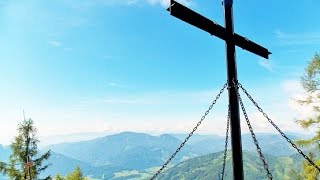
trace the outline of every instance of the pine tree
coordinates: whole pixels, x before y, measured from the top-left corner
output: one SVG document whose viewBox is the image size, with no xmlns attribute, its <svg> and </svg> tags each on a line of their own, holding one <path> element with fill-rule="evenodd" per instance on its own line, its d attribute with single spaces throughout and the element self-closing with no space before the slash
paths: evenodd
<svg viewBox="0 0 320 180">
<path fill-rule="evenodd" d="M 314 145 L 316 145 L 319 149 L 320 151 L 320 144 L 317 143 L 320 141 L 320 103 L 319 105 L 320 99 L 320 56 L 316 53 L 305 69 L 305 74 L 302 76 L 301 81 L 302 85 L 308 96 L 305 100 L 299 100 L 298 102 L 302 105 L 312 106 L 314 111 L 316 114 L 316 116 L 301 120 L 297 121 L 300 126 L 305 129 L 312 128 L 310 127 L 315 127 L 317 128 L 316 135 L 309 139 L 301 140 L 297 141 L 297 142 L 300 146 L 307 147 Z"/>
<path fill-rule="evenodd" d="M 28 180 L 39 179 L 39 174 L 49 167 L 49 163 L 43 166 L 43 161 L 48 159 L 50 155 L 50 151 L 48 151 L 42 155 L 38 155 L 37 144 L 39 141 L 36 136 L 37 130 L 34 126 L 34 123 L 32 119 L 27 119 L 29 120 L 24 119 L 24 121 L 18 125 L 18 134 L 10 146 L 12 153 L 10 156 L 9 163 L 0 162 L 0 172 L 4 173 L 5 175 L 9 176 L 10 179 L 15 180 L 23 180 L 21 179 Z M 51 179 L 49 176 L 44 179 Z"/>
<path fill-rule="evenodd" d="M 311 165 L 310 164 L 308 161 L 304 161 L 302 165 L 303 169 L 302 175 L 303 179 L 308 180 L 316 180 L 319 175 L 319 171 Z M 315 159 L 312 153 L 309 153 L 309 156 L 312 160 L 314 162 L 319 166 L 320 165 L 320 161 Z"/>
<path fill-rule="evenodd" d="M 320 139 L 320 56 L 316 53 L 305 69 L 305 74 L 302 76 L 301 81 L 304 89 L 308 95 L 306 99 L 297 101 L 302 105 L 312 106 L 315 113 L 315 116 L 306 119 L 298 120 L 297 122 L 302 128 L 307 129 L 312 127 L 316 127 L 316 134 L 312 138 L 306 139 L 296 141 L 297 144 L 303 147 L 317 147 L 320 152 L 320 143 L 319 145 Z M 318 170 L 312 166 L 308 161 L 304 161 L 302 167 L 303 165 L 303 170 L 302 175 L 304 179 L 316 179 L 320 175 Z M 315 163 L 320 167 L 320 160 L 315 159 L 313 154 L 309 153 Z"/>
<path fill-rule="evenodd" d="M 59 174 L 57 174 L 54 178 L 54 180 L 86 180 L 88 179 L 84 177 L 82 172 L 80 168 L 80 167 L 77 166 L 74 170 L 74 171 L 68 174 L 64 177 Z"/>
<path fill-rule="evenodd" d="M 59 174 L 57 174 L 54 178 L 54 180 L 64 180 L 63 176 L 62 176 Z"/>
<path fill-rule="evenodd" d="M 84 178 L 83 175 L 80 168 L 78 167 L 76 167 L 74 171 L 68 175 L 66 176 L 66 180 L 86 180 L 85 176 Z"/>
</svg>

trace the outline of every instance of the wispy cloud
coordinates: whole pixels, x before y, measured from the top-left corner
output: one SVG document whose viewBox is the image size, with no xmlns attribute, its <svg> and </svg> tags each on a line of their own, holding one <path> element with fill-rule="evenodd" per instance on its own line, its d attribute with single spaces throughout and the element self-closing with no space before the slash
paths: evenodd
<svg viewBox="0 0 320 180">
<path fill-rule="evenodd" d="M 170 3 L 170 0 L 147 0 L 148 3 L 152 5 L 160 4 L 161 5 L 165 7 L 168 7 Z M 177 0 L 177 2 L 179 2 L 187 6 L 190 6 L 191 4 L 191 0 Z"/>
<path fill-rule="evenodd" d="M 272 62 L 269 60 L 263 59 L 261 58 L 258 62 L 260 66 L 261 66 L 269 71 L 273 71 Z"/>
<path fill-rule="evenodd" d="M 170 0 L 93 0 L 95 1 L 91 1 L 90 5 L 95 4 L 105 5 L 109 6 L 118 5 L 140 5 L 144 3 L 151 5 L 160 5 L 164 7 L 168 7 L 170 3 Z M 192 4 L 192 0 L 176 0 L 179 2 L 187 6 L 189 6 Z"/>
<path fill-rule="evenodd" d="M 112 87 L 120 87 L 123 88 L 128 86 L 122 83 L 116 82 L 107 82 L 107 86 Z"/>
<path fill-rule="evenodd" d="M 289 33 L 278 30 L 277 29 L 274 33 L 275 37 L 279 40 L 281 45 L 298 45 L 315 44 L 319 44 L 320 42 L 320 32 L 312 32 L 294 33 Z"/>
<path fill-rule="evenodd" d="M 169 91 L 155 92 L 151 92 L 143 94 L 135 94 L 123 96 L 124 95 L 118 96 L 106 97 L 101 100 L 101 102 L 109 104 L 126 104 L 149 105 L 155 105 L 159 106 L 166 105 L 185 105 L 204 104 L 209 102 L 219 91 L 217 90 L 205 90 L 203 91 Z M 115 84 L 111 83 L 110 85 L 114 86 L 118 86 L 118 84 Z M 98 102 L 100 101 L 95 101 Z"/>
<path fill-rule="evenodd" d="M 49 39 L 48 44 L 54 47 L 59 47 L 63 44 L 59 41 L 55 40 L 50 40 Z"/>
<path fill-rule="evenodd" d="M 107 98 L 109 99 L 104 99 L 103 101 L 104 103 L 113 104 L 142 104 L 143 102 L 141 100 L 137 99 L 129 99 L 113 98 Z"/>
<path fill-rule="evenodd" d="M 46 42 L 51 46 L 56 48 L 60 48 L 63 49 L 63 50 L 68 52 L 73 50 L 73 48 L 69 47 L 65 47 L 61 41 L 55 40 L 50 40 Z"/>
</svg>

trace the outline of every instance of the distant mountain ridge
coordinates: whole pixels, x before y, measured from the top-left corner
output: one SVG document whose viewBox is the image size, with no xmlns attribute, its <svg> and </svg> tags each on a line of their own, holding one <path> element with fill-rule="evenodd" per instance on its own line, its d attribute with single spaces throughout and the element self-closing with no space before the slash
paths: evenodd
<svg viewBox="0 0 320 180">
<path fill-rule="evenodd" d="M 142 133 L 125 132 L 117 134 L 103 137 L 92 140 L 73 143 L 65 143 L 49 146 L 46 148 L 51 150 L 84 162 L 97 166 L 113 165 L 118 166 L 124 166 L 129 168 L 144 169 L 149 167 L 161 165 L 178 146 L 181 142 L 180 140 L 168 134 L 157 136 L 153 136 Z M 179 153 L 174 161 L 179 162 L 185 158 L 195 157 L 197 154 L 193 152 L 190 146 L 186 144 L 186 147 Z"/>
<path fill-rule="evenodd" d="M 289 156 L 296 153 L 296 151 L 281 135 L 268 133 L 256 133 L 256 136 L 262 149 L 264 153 L 276 156 Z M 225 137 L 216 135 L 202 135 L 196 134 L 190 139 L 188 143 L 191 147 L 192 145 L 192 150 L 202 155 L 218 152 L 223 150 L 225 142 Z M 254 146 L 251 134 L 242 134 L 242 149 L 256 152 L 256 147 Z M 288 137 L 292 140 L 296 140 L 303 137 L 298 134 L 296 135 L 292 133 L 288 133 Z M 176 137 L 182 141 L 187 137 L 187 134 L 170 134 L 175 137 Z M 230 143 L 228 144 L 230 149 Z M 229 141 L 230 142 L 230 138 Z"/>
<path fill-rule="evenodd" d="M 96 178 L 104 177 L 107 179 L 125 179 L 131 177 L 146 179 L 158 169 L 171 155 L 187 136 L 187 134 L 166 134 L 155 136 L 143 133 L 125 132 L 119 134 L 109 135 L 91 140 L 76 142 L 72 142 L 50 145 L 42 150 L 52 150 L 52 155 L 48 161 L 53 164 L 45 174 L 55 175 L 58 172 L 64 175 L 72 171 L 78 164 L 86 175 Z M 218 155 L 223 150 L 225 137 L 216 135 L 203 135 L 195 134 L 173 160 L 170 164 L 170 166 L 183 162 L 192 162 L 196 157 L 219 152 Z M 299 159 L 294 150 L 282 137 L 274 134 L 257 133 L 257 137 L 263 152 L 266 156 L 272 155 L 275 159 L 284 158 Z M 256 149 L 249 134 L 242 135 L 243 148 L 247 153 L 255 155 Z M 0 160 L 8 160 L 10 153 L 10 147 L 4 147 L 0 145 Z M 298 138 L 297 136 L 289 135 L 293 140 Z M 190 161 L 184 161 L 189 159 L 193 159 Z M 254 161 L 258 160 L 255 156 Z"/>
</svg>

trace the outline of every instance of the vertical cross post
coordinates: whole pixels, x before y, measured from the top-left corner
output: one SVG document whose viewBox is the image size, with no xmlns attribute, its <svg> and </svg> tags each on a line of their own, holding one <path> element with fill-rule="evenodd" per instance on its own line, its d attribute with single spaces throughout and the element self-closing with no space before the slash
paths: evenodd
<svg viewBox="0 0 320 180">
<path fill-rule="evenodd" d="M 237 81 L 237 69 L 235 55 L 235 46 L 241 47 L 241 48 L 260 56 L 268 59 L 271 53 L 265 48 L 251 41 L 244 37 L 234 33 L 233 24 L 233 0 L 223 0 L 224 9 L 225 27 L 221 26 L 207 18 L 195 12 L 179 3 L 174 0 L 170 0 L 170 7 L 166 10 L 170 11 L 171 15 L 196 27 L 209 33 L 213 36 L 215 36 L 225 41 L 226 43 L 226 50 L 227 72 L 228 85 L 229 97 L 231 129 L 232 158 L 233 160 L 233 172 L 235 180 L 244 180 L 243 169 L 243 160 L 242 153 L 241 132 L 240 120 L 239 107 L 239 100 L 237 94 L 237 89 L 234 85 L 234 81 Z"/>
<path fill-rule="evenodd" d="M 226 28 L 226 53 L 227 75 L 229 90 L 228 94 L 229 94 L 230 115 L 231 129 L 231 140 L 232 148 L 233 170 L 234 180 L 243 180 L 243 162 L 242 153 L 241 132 L 240 121 L 239 108 L 239 104 L 236 87 L 234 87 L 234 81 L 237 81 L 237 72 L 235 54 L 235 44 L 233 36 L 234 36 L 233 21 L 233 15 L 232 10 L 233 0 L 224 0 L 223 4 L 224 6 L 225 30 Z"/>
</svg>

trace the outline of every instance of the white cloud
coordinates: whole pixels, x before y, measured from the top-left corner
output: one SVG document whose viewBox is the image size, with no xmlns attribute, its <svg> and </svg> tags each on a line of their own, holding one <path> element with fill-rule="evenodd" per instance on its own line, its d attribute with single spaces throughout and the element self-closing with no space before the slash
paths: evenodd
<svg viewBox="0 0 320 180">
<path fill-rule="evenodd" d="M 272 126 L 270 124 L 267 120 L 262 114 L 262 113 L 255 111 L 257 112 L 251 112 L 249 116 L 249 119 L 251 124 L 255 131 L 260 132 L 272 132 L 273 130 Z M 244 117 L 243 116 L 243 120 L 241 125 L 244 130 L 244 132 L 249 132 L 248 130 L 248 126 L 246 122 Z M 277 122 L 277 120 L 273 117 L 269 117 L 272 119 Z M 243 127 L 244 126 L 246 127 Z"/>
<path fill-rule="evenodd" d="M 301 105 L 293 99 L 294 100 L 290 100 L 288 103 L 289 108 L 296 114 L 296 119 L 303 119 L 307 118 L 314 117 L 314 112 L 312 106 L 303 105 L 305 106 L 303 106 Z"/>
<path fill-rule="evenodd" d="M 317 116 L 313 109 L 314 104 L 315 105 L 319 106 L 319 103 L 305 104 L 303 104 L 303 105 L 298 102 L 298 100 L 303 100 L 307 99 L 308 95 L 305 93 L 301 91 L 300 91 L 293 92 L 295 91 L 291 92 L 292 99 L 289 100 L 288 105 L 291 110 L 296 114 L 296 119 L 304 119 Z M 315 94 L 314 98 L 316 96 Z"/>
<path fill-rule="evenodd" d="M 55 40 L 50 40 L 49 39 L 48 44 L 54 47 L 59 47 L 63 44 L 59 41 Z"/>
<path fill-rule="evenodd" d="M 292 114 L 296 120 L 304 119 L 312 117 L 315 117 L 316 115 L 313 109 L 313 105 L 317 105 L 315 104 L 303 104 L 303 105 L 298 102 L 298 100 L 305 100 L 308 96 L 304 90 L 301 84 L 298 80 L 286 80 L 288 81 L 284 81 L 282 86 L 284 93 L 288 95 L 290 98 L 288 101 L 287 105 L 290 113 L 291 111 L 292 113 Z"/>
<path fill-rule="evenodd" d="M 278 30 L 276 30 L 275 32 L 274 30 L 275 37 L 279 40 L 281 45 L 300 45 L 315 44 L 319 44 L 320 42 L 320 32 L 312 32 L 294 33 L 289 33 Z"/>
<path fill-rule="evenodd" d="M 289 93 L 291 97 L 294 97 L 298 95 L 303 93 L 303 87 L 302 87 L 300 82 L 297 80 L 288 80 L 284 81 L 282 85 L 282 89 L 285 93 Z"/>
<path fill-rule="evenodd" d="M 73 104 L 54 107 L 47 105 L 36 105 L 26 107 L 28 110 L 28 115 L 35 121 L 40 137 L 56 135 L 75 133 L 96 132 L 106 134 L 116 133 L 124 131 L 130 131 L 143 132 L 153 134 L 158 134 L 171 132 L 180 133 L 186 133 L 190 132 L 199 120 L 217 94 L 218 90 L 194 91 L 174 91 L 153 92 L 137 94 L 131 93 L 112 95 L 98 99 L 92 98 L 79 99 L 79 102 L 74 102 Z M 278 101 L 271 101 L 272 105 L 268 100 L 283 96 L 290 97 L 297 93 L 298 82 L 292 80 L 283 82 L 282 91 L 278 92 L 271 98 L 265 98 L 266 92 L 274 92 L 266 87 L 254 88 L 257 92 L 263 94 L 262 98 L 254 94 L 254 98 L 258 99 L 262 109 L 267 105 L 265 110 L 275 123 L 284 131 L 306 132 L 295 123 L 294 118 L 300 116 L 301 107 L 289 104 L 290 98 L 285 98 Z M 226 98 L 227 94 L 226 91 L 214 107 L 206 119 L 197 131 L 197 133 L 206 134 L 217 134 L 224 135 L 226 124 L 227 101 Z M 0 112 L 0 132 L 3 132 L 0 138 L 0 144 L 7 144 L 12 139 L 16 132 L 16 126 L 21 119 L 20 109 L 7 107 L 3 102 L 0 104 L 5 113 Z M 246 107 L 255 132 L 276 132 L 266 119 L 251 105 Z M 243 117 L 241 118 L 242 132 L 244 133 L 249 132 Z M 302 113 L 309 115 L 307 111 Z M 81 110 L 74 109 L 79 107 Z"/>
<path fill-rule="evenodd" d="M 114 95 L 100 99 L 90 98 L 81 99 L 77 102 L 55 106 L 51 104 L 29 104 L 24 107 L 27 109 L 27 117 L 31 117 L 35 122 L 35 124 L 38 129 L 38 135 L 42 137 L 63 134 L 90 132 L 103 132 L 114 133 L 124 131 L 132 131 L 154 133 L 177 132 L 186 132 L 190 131 L 200 118 L 209 105 L 211 100 L 214 98 L 217 92 L 212 90 L 199 92 L 195 91 L 173 91 L 138 94 Z M 13 106 L 7 106 L 8 102 L 0 102 L 0 130 L 1 134 L 0 139 L 0 144 L 8 144 L 16 134 L 16 129 L 17 125 L 22 119 L 21 109 Z M 219 123 L 218 118 L 214 118 L 217 124 L 214 123 L 204 127 L 200 132 L 209 132 L 216 133 L 220 132 Z M 219 105 L 214 107 L 214 111 L 218 111 L 218 106 L 222 106 L 224 99 L 219 99 Z M 222 117 L 226 118 L 221 115 L 216 115 L 213 117 Z M 217 132 L 210 130 L 213 126 Z M 14 102 L 14 104 L 21 104 L 21 102 Z"/>
<path fill-rule="evenodd" d="M 279 81 L 280 82 L 275 81 L 270 84 L 266 84 L 266 85 L 248 88 L 247 89 L 250 94 L 256 101 L 263 110 L 282 131 L 287 132 L 295 132 L 305 134 L 310 133 L 300 127 L 294 120 L 299 119 L 302 117 L 309 117 L 313 114 L 311 110 L 305 107 L 298 106 L 298 104 L 290 104 L 295 103 L 294 98 L 298 95 L 303 95 L 303 90 L 298 80 L 293 80 L 289 79 L 291 80 Z M 251 102 L 247 103 L 248 99 L 243 97 L 246 109 L 255 132 L 277 132 L 263 115 L 259 112 L 258 112 L 256 106 L 255 108 Z M 244 117 L 242 117 L 241 121 L 242 132 L 248 132 L 248 128 L 245 121 Z"/>
</svg>

